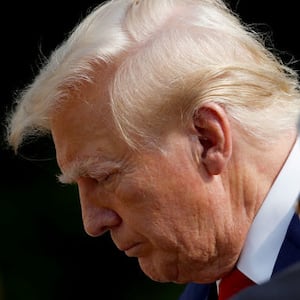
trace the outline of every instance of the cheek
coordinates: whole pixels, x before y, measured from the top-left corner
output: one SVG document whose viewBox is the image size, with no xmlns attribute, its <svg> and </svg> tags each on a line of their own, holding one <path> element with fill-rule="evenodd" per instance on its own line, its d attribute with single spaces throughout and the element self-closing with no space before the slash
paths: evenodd
<svg viewBox="0 0 300 300">
<path fill-rule="evenodd" d="M 161 222 L 165 219 L 166 212 L 164 202 L 166 201 L 165 197 L 157 187 L 152 187 L 148 182 L 136 181 L 131 181 L 129 182 L 125 182 L 120 185 L 117 192 L 118 194 L 117 198 L 120 201 L 118 206 L 122 210 L 122 214 L 124 218 L 126 218 L 127 223 L 135 226 L 137 231 L 150 231 L 154 227 L 158 227 Z"/>
<path fill-rule="evenodd" d="M 148 180 L 137 176 L 138 180 L 125 180 L 119 185 L 117 193 L 120 200 L 119 206 L 122 207 L 122 218 L 125 218 L 127 223 L 136 228 L 150 239 L 155 239 L 153 243 L 173 247 L 178 243 L 178 240 L 184 240 L 190 238 L 191 233 L 197 230 L 199 223 L 198 217 L 200 208 L 198 196 L 198 192 L 184 182 L 177 176 L 157 176 L 161 174 L 157 174 Z"/>
</svg>

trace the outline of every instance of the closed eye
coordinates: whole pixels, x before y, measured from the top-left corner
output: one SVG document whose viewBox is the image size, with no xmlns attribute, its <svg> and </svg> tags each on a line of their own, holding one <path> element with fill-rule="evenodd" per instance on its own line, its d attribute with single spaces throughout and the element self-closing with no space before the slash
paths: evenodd
<svg viewBox="0 0 300 300">
<path fill-rule="evenodd" d="M 98 183 L 102 184 L 109 183 L 113 178 L 114 180 L 114 177 L 120 173 L 118 169 L 116 169 L 99 176 L 91 176 L 91 178 L 95 179 Z"/>
<path fill-rule="evenodd" d="M 120 173 L 121 167 L 121 162 L 115 162 L 107 161 L 103 163 L 99 164 L 98 157 L 82 160 L 76 159 L 66 170 L 66 167 L 62 174 L 57 176 L 58 179 L 61 183 L 68 184 L 76 183 L 79 178 L 83 178 L 90 179 L 98 183 L 109 182 L 116 174 Z"/>
<path fill-rule="evenodd" d="M 112 178 L 114 174 L 115 173 L 109 173 L 105 174 L 100 180 L 97 181 L 101 183 L 102 182 L 106 182 L 112 179 Z"/>
</svg>

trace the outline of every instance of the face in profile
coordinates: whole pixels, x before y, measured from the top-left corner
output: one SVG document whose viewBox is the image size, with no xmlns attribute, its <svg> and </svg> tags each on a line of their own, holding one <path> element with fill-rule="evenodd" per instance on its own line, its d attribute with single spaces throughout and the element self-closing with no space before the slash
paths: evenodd
<svg viewBox="0 0 300 300">
<path fill-rule="evenodd" d="M 128 256 L 137 258 L 142 269 L 149 277 L 157 281 L 178 282 L 186 282 L 199 277 L 199 281 L 208 282 L 215 279 L 232 264 L 237 250 L 231 246 L 234 242 L 239 250 L 241 242 L 240 236 L 231 235 L 235 221 L 226 204 L 226 199 L 222 193 L 223 187 L 219 179 L 208 176 L 204 168 L 195 156 L 201 151 L 198 141 L 184 129 L 173 130 L 165 136 L 160 146 L 161 150 L 151 150 L 146 148 L 141 151 L 133 151 L 118 134 L 106 105 L 98 103 L 98 93 L 88 89 L 85 93 L 86 101 L 73 97 L 62 106 L 52 117 L 51 129 L 55 144 L 58 163 L 61 169 L 63 181 L 77 183 L 81 204 L 83 221 L 86 232 L 92 236 L 98 236 L 108 231 L 115 245 Z"/>
</svg>

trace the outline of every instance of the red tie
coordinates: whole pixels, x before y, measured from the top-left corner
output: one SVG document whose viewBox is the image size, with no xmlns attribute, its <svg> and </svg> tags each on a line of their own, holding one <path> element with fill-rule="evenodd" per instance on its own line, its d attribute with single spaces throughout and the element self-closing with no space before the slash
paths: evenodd
<svg viewBox="0 0 300 300">
<path fill-rule="evenodd" d="M 255 285 L 255 283 L 247 277 L 241 272 L 236 268 L 233 271 L 221 279 L 219 286 L 219 300 L 226 300 L 233 296 L 233 295 L 237 293 L 248 286 Z"/>
</svg>

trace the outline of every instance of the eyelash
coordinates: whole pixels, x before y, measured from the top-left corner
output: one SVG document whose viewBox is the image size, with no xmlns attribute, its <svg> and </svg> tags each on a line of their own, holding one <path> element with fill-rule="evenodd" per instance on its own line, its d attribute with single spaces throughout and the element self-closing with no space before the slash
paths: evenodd
<svg viewBox="0 0 300 300">
<path fill-rule="evenodd" d="M 111 180 L 111 177 L 115 174 L 113 173 L 108 173 L 107 175 L 106 173 L 104 177 L 103 175 L 101 182 L 105 182 L 109 180 L 110 178 Z"/>
<path fill-rule="evenodd" d="M 118 171 L 114 170 L 116 171 L 113 171 L 109 173 L 104 174 L 104 175 L 99 178 L 95 177 L 95 179 L 97 182 L 98 183 L 106 183 L 110 181 L 114 176 L 118 174 Z"/>
</svg>

